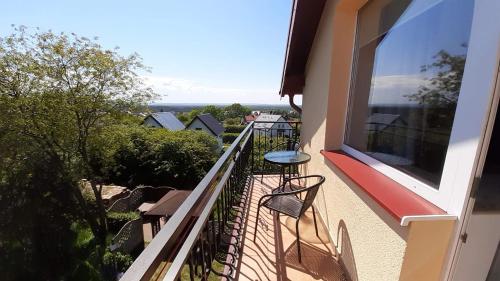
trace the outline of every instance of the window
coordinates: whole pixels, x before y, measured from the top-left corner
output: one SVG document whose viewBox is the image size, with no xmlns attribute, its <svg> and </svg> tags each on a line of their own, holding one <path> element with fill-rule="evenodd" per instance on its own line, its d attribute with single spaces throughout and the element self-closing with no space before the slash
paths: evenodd
<svg viewBox="0 0 500 281">
<path fill-rule="evenodd" d="M 347 148 L 355 153 L 400 171 L 419 182 L 438 190 L 449 142 L 465 64 L 473 12 L 474 0 L 442 0 L 414 1 L 404 0 L 382 1 L 374 0 L 365 5 L 358 13 L 358 26 L 345 139 L 344 142 Z"/>
</svg>

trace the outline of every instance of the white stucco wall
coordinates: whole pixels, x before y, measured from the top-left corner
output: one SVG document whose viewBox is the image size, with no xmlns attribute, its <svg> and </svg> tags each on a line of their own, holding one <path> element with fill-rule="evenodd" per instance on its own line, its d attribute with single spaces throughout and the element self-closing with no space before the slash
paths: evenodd
<svg viewBox="0 0 500 281">
<path fill-rule="evenodd" d="M 383 280 L 387 281 L 399 279 L 405 251 L 408 229 L 401 227 L 397 221 L 393 218 L 331 164 L 320 154 L 321 149 L 336 148 L 331 144 L 343 131 L 343 118 L 344 112 L 343 103 L 336 103 L 330 108 L 329 103 L 333 102 L 331 84 L 334 80 L 343 79 L 348 86 L 349 73 L 345 73 L 347 65 L 348 72 L 351 65 L 344 62 L 346 54 L 352 53 L 352 49 L 343 50 L 336 46 L 338 53 L 334 54 L 334 32 L 341 32 L 338 40 L 353 40 L 354 22 L 340 12 L 335 14 L 335 1 L 329 1 L 326 6 L 309 59 L 306 74 L 306 84 L 304 89 L 301 139 L 304 143 L 304 151 L 312 155 L 312 159 L 308 164 L 306 168 L 308 174 L 323 174 L 327 179 L 315 202 L 333 240 L 341 254 L 343 261 L 351 276 L 357 280 Z M 336 72 L 348 77 L 342 77 L 332 78 Z M 336 118 L 336 120 L 329 120 L 331 124 L 327 124 L 327 118 Z"/>
<path fill-rule="evenodd" d="M 327 178 L 316 199 L 315 204 L 339 253 L 342 262 L 353 280 L 385 280 L 439 280 L 442 275 L 454 223 L 449 221 L 413 222 L 405 228 L 367 194 L 320 154 L 321 150 L 340 149 L 344 135 L 355 33 L 357 10 L 365 4 L 368 0 L 329 0 L 326 5 L 306 67 L 306 82 L 303 92 L 301 138 L 304 151 L 312 155 L 312 159 L 304 168 L 304 174 L 321 174 Z"/>
</svg>

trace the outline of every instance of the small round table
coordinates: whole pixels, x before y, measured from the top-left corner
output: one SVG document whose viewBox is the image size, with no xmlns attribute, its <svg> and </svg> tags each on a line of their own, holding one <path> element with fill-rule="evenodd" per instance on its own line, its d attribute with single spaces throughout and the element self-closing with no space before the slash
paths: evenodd
<svg viewBox="0 0 500 281">
<path fill-rule="evenodd" d="M 303 152 L 297 151 L 291 150 L 293 151 L 277 151 L 269 152 L 264 155 L 264 160 L 272 164 L 276 164 L 281 166 L 281 172 L 279 186 L 281 186 L 281 181 L 285 179 L 285 168 L 288 167 L 289 175 L 291 174 L 290 167 L 306 163 L 310 161 L 311 157 L 309 154 Z"/>
</svg>

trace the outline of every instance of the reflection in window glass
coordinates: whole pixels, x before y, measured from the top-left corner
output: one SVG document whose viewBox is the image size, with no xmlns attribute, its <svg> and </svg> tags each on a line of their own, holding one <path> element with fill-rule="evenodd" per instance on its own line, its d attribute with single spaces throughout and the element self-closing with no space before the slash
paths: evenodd
<svg viewBox="0 0 500 281">
<path fill-rule="evenodd" d="M 400 0 L 375 0 L 370 2 L 359 11 L 357 40 L 346 136 L 346 144 L 378 160 L 403 171 L 438 189 L 448 145 L 465 63 L 473 9 L 473 0 L 420 0 L 416 1 Z"/>
</svg>

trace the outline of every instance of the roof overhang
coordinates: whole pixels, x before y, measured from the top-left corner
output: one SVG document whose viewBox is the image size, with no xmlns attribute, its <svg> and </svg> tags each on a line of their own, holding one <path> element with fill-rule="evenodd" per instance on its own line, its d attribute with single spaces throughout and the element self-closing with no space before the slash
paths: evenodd
<svg viewBox="0 0 500 281">
<path fill-rule="evenodd" d="M 316 33 L 326 1 L 327 0 L 294 0 L 293 5 L 288 36 L 287 46 L 283 70 L 280 92 L 280 96 L 288 95 L 301 94 L 305 83 L 305 70 L 309 55 Z"/>
</svg>

